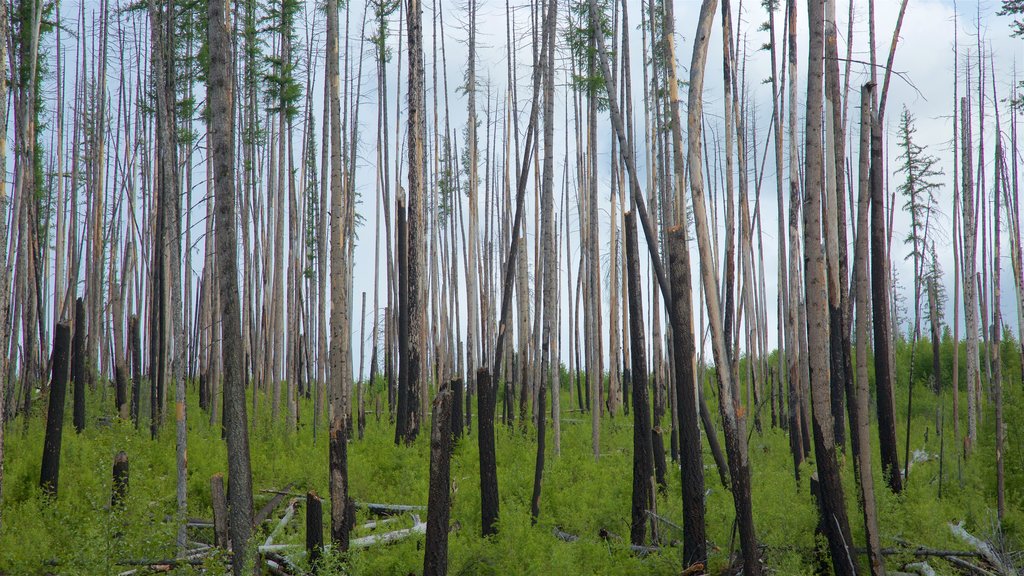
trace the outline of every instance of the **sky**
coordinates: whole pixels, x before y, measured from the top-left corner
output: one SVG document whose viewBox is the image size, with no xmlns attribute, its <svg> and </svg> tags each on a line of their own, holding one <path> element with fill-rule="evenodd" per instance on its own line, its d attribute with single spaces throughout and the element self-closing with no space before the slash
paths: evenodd
<svg viewBox="0 0 1024 576">
<path fill-rule="evenodd" d="M 1024 57 L 1024 39 L 1011 38 L 1010 18 L 997 16 L 999 1 L 953 3 L 945 0 L 910 0 L 894 62 L 886 115 L 889 185 L 895 187 L 896 123 L 904 106 L 916 117 L 917 143 L 939 159 L 942 187 L 938 192 L 940 213 L 936 243 L 947 296 L 943 321 L 950 323 L 953 315 L 951 220 L 953 168 L 951 106 L 954 100 L 954 41 L 959 42 L 960 78 L 969 65 L 976 79 L 978 45 L 992 59 L 999 99 L 1005 98 L 1014 82 L 1016 62 Z M 480 0 L 478 7 L 478 108 L 482 114 L 489 102 L 496 118 L 504 113 L 509 66 L 506 36 L 513 36 L 520 134 L 526 130 L 530 93 L 530 4 L 521 0 Z M 433 125 L 433 51 L 445 54 L 448 69 L 437 68 L 438 111 L 450 110 L 448 121 L 463 147 L 462 128 L 466 123 L 466 95 L 460 89 L 467 60 L 465 0 L 422 0 L 426 64 L 428 129 Z M 369 46 L 363 46 L 359 148 L 356 179 L 364 220 L 355 249 L 353 289 L 354 319 L 358 319 L 359 293 L 366 291 L 372 303 L 374 246 L 377 97 L 374 63 Z M 769 36 L 760 26 L 768 19 L 760 2 L 732 0 L 733 20 L 746 59 L 742 71 L 755 113 L 759 162 L 771 120 L 770 62 L 768 53 L 759 49 Z M 556 222 L 569 212 L 573 280 L 576 281 L 579 252 L 576 200 L 564 206 L 562 186 L 567 183 L 575 194 L 574 159 L 566 160 L 566 126 L 571 126 L 571 89 L 565 77 L 569 58 L 562 37 L 567 23 L 566 2 L 559 3 L 559 37 L 555 105 Z M 773 149 L 768 151 L 761 192 L 769 349 L 776 347 L 777 211 Z M 398 12 L 392 15 L 388 43 L 394 53 L 387 68 L 390 142 L 401 142 L 404 155 L 407 56 L 399 38 L 400 24 Z M 716 15 L 706 69 L 704 107 L 709 141 L 723 130 L 721 18 Z M 645 183 L 640 0 L 624 1 L 629 21 L 634 111 L 641 182 Z M 848 116 L 857 116 L 860 86 L 869 79 L 867 1 L 858 0 L 854 8 L 853 45 Z M 312 93 L 318 133 L 322 113 L 324 17 L 309 4 L 300 19 L 299 37 L 309 40 L 318 59 Z M 687 78 L 699 0 L 675 0 L 679 77 Z M 189 280 L 197 285 L 203 254 L 205 164 L 199 161 L 194 170 L 193 266 Z M 132 46 L 132 20 L 125 20 L 125 47 L 111 48 L 107 82 L 112 95 L 123 69 L 131 86 L 140 57 Z M 900 292 L 909 310 L 912 267 L 900 238 L 909 225 L 909 216 L 897 208 L 892 258 Z M 897 0 L 876 0 L 878 61 L 885 62 L 899 7 Z M 599 196 L 606 199 L 609 193 L 612 131 L 607 114 L 598 119 Z M 356 69 L 359 39 L 373 34 L 369 23 L 361 35 L 364 4 L 353 1 L 342 15 L 342 28 L 349 27 L 351 38 L 348 47 Z M 1003 234 L 1003 321 L 1016 333 L 1018 318 L 1008 257 L 1009 241 Z M 800 133 L 803 129 L 803 96 L 806 91 L 806 3 L 798 1 Z M 601 205 L 602 305 L 607 328 L 609 208 L 605 200 Z M 848 1 L 836 0 L 840 58 L 848 54 Z M 991 184 L 993 133 L 991 78 L 987 78 L 986 169 Z M 565 282 L 568 270 L 564 246 L 560 254 L 560 301 L 564 307 L 571 296 Z M 527 198 L 526 233 L 532 249 L 534 203 L 531 184 Z M 56 106 L 57 82 L 50 78 L 41 92 L 52 110 Z M 562 313 L 562 359 L 568 356 L 570 317 Z M 75 44 L 65 36 L 64 65 L 74 69 Z M 65 21 L 76 21 L 79 4 L 65 2 Z M 87 19 L 99 10 L 98 0 L 84 0 Z M 642 272 L 648 274 L 645 243 L 641 237 Z M 781 42 L 783 13 L 777 13 L 777 39 Z M 358 343 L 359 321 L 353 321 L 353 342 Z M 849 157 L 856 164 L 856 145 L 848 145 Z M 300 141 L 301 122 L 294 125 L 296 146 Z M 65 105 L 70 107 L 70 88 L 65 87 Z M 1011 115 L 1004 102 L 1001 110 L 1004 120 Z M 12 174 L 12 157 L 8 155 L 8 180 Z M 401 81 L 402 96 L 396 99 L 395 88 Z M 481 140 L 488 134 L 486 124 L 480 128 Z M 694 265 L 694 295 L 699 282 Z M 651 315 L 649 300 L 645 300 L 645 313 Z M 855 128 L 847 136 L 856 144 Z M 465 290 L 461 295 L 465 322 Z M 500 145 L 490 153 L 502 155 Z M 487 151 L 482 141 L 481 162 Z M 566 164 L 571 172 L 563 179 Z M 695 263 L 696 244 L 691 243 Z M 971 91 L 977 101 L 976 84 Z"/>
</svg>

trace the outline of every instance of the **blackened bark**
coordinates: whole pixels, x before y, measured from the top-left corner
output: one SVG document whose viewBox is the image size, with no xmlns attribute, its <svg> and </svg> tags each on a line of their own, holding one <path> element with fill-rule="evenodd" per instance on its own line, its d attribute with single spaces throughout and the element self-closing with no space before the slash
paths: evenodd
<svg viewBox="0 0 1024 576">
<path fill-rule="evenodd" d="M 120 418 L 125 419 L 129 418 L 128 382 L 127 368 L 122 364 L 115 365 L 115 404 Z"/>
<path fill-rule="evenodd" d="M 683 562 L 685 567 L 707 562 L 704 492 L 705 488 L 699 422 L 699 412 L 694 367 L 695 347 L 693 335 L 692 301 L 689 253 L 684 228 L 678 227 L 668 230 L 669 271 L 673 288 L 670 314 L 674 364 L 676 403 L 678 413 L 683 515 Z M 723 461 L 719 470 L 725 470 L 728 466 Z M 709 439 L 717 443 L 717 437 L 709 434 Z"/>
<path fill-rule="evenodd" d="M 653 454 L 647 374 L 646 350 L 638 253 L 635 216 L 631 211 L 625 214 L 625 234 L 629 311 L 633 414 L 633 474 L 631 524 L 630 537 L 632 545 L 641 546 L 645 545 L 647 513 L 653 500 Z"/>
<path fill-rule="evenodd" d="M 80 296 L 76 301 L 73 337 L 71 355 L 72 353 L 71 378 L 73 385 L 73 423 L 77 433 L 83 432 L 86 425 L 85 400 L 86 372 L 86 318 L 84 300 Z"/>
<path fill-rule="evenodd" d="M 480 479 L 481 501 L 482 533 L 485 537 L 497 533 L 497 523 L 499 515 L 499 496 L 496 463 L 494 425 L 495 391 L 488 368 L 481 368 L 477 370 L 478 404 L 478 441 L 480 465 Z"/>
<path fill-rule="evenodd" d="M 871 279 L 873 316 L 874 356 L 879 444 L 883 473 L 891 490 L 898 494 L 902 489 L 902 481 L 898 459 L 898 448 L 895 425 L 894 397 L 892 379 L 893 369 L 890 362 L 892 357 L 892 336 L 890 312 L 889 267 L 886 251 L 887 240 L 885 208 L 883 203 L 884 193 L 882 146 L 882 129 L 876 117 L 872 123 L 871 138 L 871 156 L 869 181 L 871 201 L 870 205 Z"/>
<path fill-rule="evenodd" d="M 448 555 L 448 535 L 451 504 L 450 489 L 450 462 L 452 451 L 452 393 L 445 389 L 436 395 L 433 405 L 433 420 L 431 432 L 431 445 L 425 553 L 424 558 L 424 576 L 443 576 L 447 573 Z"/>
<path fill-rule="evenodd" d="M 347 436 L 344 424 L 344 414 L 336 411 L 329 430 L 329 488 L 332 502 L 331 509 L 331 537 L 333 545 L 339 550 L 343 552 L 348 550 L 350 532 L 353 518 L 350 518 L 348 513 L 350 509 L 348 493 L 347 454 Z"/>
<path fill-rule="evenodd" d="M 215 239 L 218 258 L 218 280 L 222 342 L 221 346 L 223 394 L 223 429 L 226 442 L 229 482 L 228 500 L 230 520 L 229 528 L 233 549 L 232 569 L 235 576 L 241 576 L 245 565 L 254 559 L 249 543 L 253 522 L 252 478 L 246 406 L 246 373 L 244 361 L 245 350 L 241 327 L 241 308 L 239 296 L 237 257 L 238 253 L 236 207 L 232 75 L 230 37 L 228 26 L 227 0 L 208 0 L 207 17 L 210 64 L 207 91 L 208 104 L 210 108 L 210 137 L 215 189 Z"/>
<path fill-rule="evenodd" d="M 315 492 L 309 491 L 306 497 L 306 547 L 309 560 L 309 564 L 314 574 L 318 573 L 318 563 L 322 555 L 323 547 L 323 533 L 322 502 Z"/>
<path fill-rule="evenodd" d="M 531 525 L 535 525 L 539 516 L 540 511 L 539 507 L 545 458 L 546 422 L 546 389 L 545 375 L 542 375 L 538 383 L 539 387 L 537 405 L 537 447 L 533 491 L 531 501 Z"/>
<path fill-rule="evenodd" d="M 130 347 L 130 351 L 132 367 L 132 386 L 131 409 L 131 417 L 136 430 L 138 427 L 141 396 L 142 365 L 141 354 L 141 343 L 138 317 L 133 315 L 129 320 Z"/>
<path fill-rule="evenodd" d="M 407 210 L 404 197 L 399 195 L 397 202 L 397 258 L 399 282 L 398 293 L 398 357 L 397 410 L 395 432 L 395 445 L 410 441 L 408 435 L 411 408 L 409 342 L 409 314 L 408 310 L 409 294 L 408 274 L 409 270 Z"/>
<path fill-rule="evenodd" d="M 66 323 L 58 323 L 55 330 L 53 349 L 52 372 L 41 470 L 40 485 L 46 495 L 54 498 L 57 496 L 66 388 L 69 375 L 70 325 Z"/>
</svg>

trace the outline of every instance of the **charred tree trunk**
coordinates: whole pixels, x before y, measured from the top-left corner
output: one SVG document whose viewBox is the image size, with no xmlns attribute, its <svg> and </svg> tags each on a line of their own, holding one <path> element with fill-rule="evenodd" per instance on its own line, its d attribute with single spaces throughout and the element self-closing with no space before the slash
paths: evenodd
<svg viewBox="0 0 1024 576">
<path fill-rule="evenodd" d="M 427 513 L 427 526 L 424 565 L 424 576 L 442 576 L 447 573 L 448 557 L 448 535 L 451 504 L 450 485 L 450 462 L 452 451 L 452 393 L 448 390 L 443 390 L 437 394 L 433 403 L 433 422 L 431 432 L 430 474 Z"/>
<path fill-rule="evenodd" d="M 898 445 L 896 440 L 892 357 L 892 333 L 890 313 L 889 264 L 886 246 L 886 226 L 883 200 L 884 196 L 884 169 L 882 157 L 882 130 L 876 114 L 871 127 L 871 156 L 869 172 L 870 206 L 871 276 L 873 315 L 874 356 L 879 442 L 883 472 L 890 489 L 896 493 L 902 492 L 902 481 L 898 458 Z"/>
<path fill-rule="evenodd" d="M 71 354 L 71 377 L 73 384 L 73 423 L 77 433 L 81 433 L 86 428 L 85 394 L 86 378 L 86 321 L 85 306 L 82 298 L 78 298 L 76 302 Z"/>
<path fill-rule="evenodd" d="M 136 429 L 138 428 L 141 397 L 141 383 L 142 377 L 141 355 L 142 353 L 138 317 L 133 315 L 129 320 L 130 349 L 132 368 L 132 379 L 131 418 Z"/>
<path fill-rule="evenodd" d="M 218 279 L 222 340 L 224 423 L 228 457 L 230 526 L 230 534 L 233 545 L 233 571 L 236 576 L 241 576 L 245 564 L 250 557 L 248 545 L 252 529 L 253 515 L 252 478 L 246 408 L 246 376 L 244 362 L 244 344 L 241 331 L 241 310 L 238 288 L 235 175 L 232 76 L 230 38 L 227 22 L 227 0 L 209 0 L 207 9 L 210 64 L 207 93 L 211 116 L 211 156 L 214 166 L 215 190 L 215 239 L 220 257 Z"/>
<path fill-rule="evenodd" d="M 705 515 L 705 486 L 699 422 L 698 391 L 694 373 L 694 348 L 689 255 L 684 228 L 674 228 L 668 232 L 669 267 L 673 286 L 673 298 L 671 302 L 672 338 L 674 365 L 676 402 L 680 427 L 679 441 L 682 484 L 684 567 L 706 563 L 707 559 Z"/>
<path fill-rule="evenodd" d="M 846 512 L 844 491 L 837 460 L 833 394 L 843 394 L 846 390 L 841 386 L 838 391 L 833 386 L 834 379 L 830 374 L 830 362 L 841 361 L 841 355 L 830 354 L 830 305 L 822 238 L 822 214 L 821 193 L 824 183 L 824 167 L 822 163 L 822 78 L 824 59 L 824 6 L 820 0 L 808 0 L 808 26 L 809 30 L 806 129 L 806 170 L 804 192 L 804 217 L 805 299 L 807 303 L 810 380 L 812 403 L 812 422 L 817 470 L 821 483 L 818 498 L 819 511 L 828 541 L 835 573 L 840 576 L 856 575 L 856 562 L 852 554 L 850 530 Z M 833 306 L 833 319 L 842 324 L 837 307 Z M 825 222 L 825 228 L 831 227 L 833 223 Z M 842 419 L 842 404 L 838 413 Z"/>
<path fill-rule="evenodd" d="M 487 368 L 481 368 L 477 371 L 478 413 L 477 418 L 480 467 L 481 511 L 482 523 L 482 535 L 486 537 L 497 533 L 497 522 L 499 515 L 498 483 L 496 465 L 494 426 L 495 389 Z"/>
<path fill-rule="evenodd" d="M 46 495 L 52 498 L 57 497 L 60 462 L 66 388 L 69 376 L 70 326 L 66 323 L 60 323 L 56 325 L 53 350 L 52 371 L 41 472 L 40 485 Z"/>
<path fill-rule="evenodd" d="M 652 507 L 654 496 L 652 432 L 648 391 L 646 350 L 636 230 L 635 216 L 631 211 L 625 214 L 625 232 L 629 310 L 633 413 L 633 470 L 631 528 L 630 532 L 631 544 L 641 547 L 645 544 L 647 513 Z"/>
</svg>

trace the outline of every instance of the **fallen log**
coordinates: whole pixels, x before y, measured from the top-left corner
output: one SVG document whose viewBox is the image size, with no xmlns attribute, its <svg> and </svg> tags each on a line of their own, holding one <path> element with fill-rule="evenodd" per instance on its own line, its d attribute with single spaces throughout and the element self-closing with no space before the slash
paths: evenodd
<svg viewBox="0 0 1024 576">
<path fill-rule="evenodd" d="M 427 526 L 426 522 L 422 522 L 418 515 L 413 514 L 414 525 L 412 527 L 395 531 L 358 538 L 350 541 L 350 548 L 364 548 L 378 544 L 388 544 L 396 542 L 418 534 L 425 534 Z"/>
<path fill-rule="evenodd" d="M 961 522 L 956 524 L 950 523 L 948 525 L 953 535 L 980 553 L 981 557 L 989 563 L 996 570 L 998 574 L 1006 576 L 1016 576 L 1017 573 L 1014 567 L 1006 564 L 992 548 L 988 543 L 972 535 L 963 527 L 963 523 Z"/>
<path fill-rule="evenodd" d="M 279 491 L 274 492 L 275 496 L 265 505 L 261 508 L 254 518 L 253 526 L 258 526 L 266 520 L 280 504 L 288 494 L 288 490 L 292 487 L 294 483 L 289 483 Z M 301 497 L 303 495 L 300 494 L 295 496 Z"/>
<path fill-rule="evenodd" d="M 398 516 L 412 512 L 425 511 L 427 506 L 415 505 L 393 504 L 367 503 L 361 503 L 357 502 L 355 507 L 362 508 L 366 508 L 372 515 L 379 516 Z"/>
</svg>

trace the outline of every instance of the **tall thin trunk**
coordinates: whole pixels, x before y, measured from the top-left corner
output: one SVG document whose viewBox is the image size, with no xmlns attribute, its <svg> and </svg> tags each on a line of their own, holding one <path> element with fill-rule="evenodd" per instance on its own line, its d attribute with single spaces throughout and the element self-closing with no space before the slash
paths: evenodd
<svg viewBox="0 0 1024 576">
<path fill-rule="evenodd" d="M 733 392 L 733 377 L 726 345 L 727 336 L 722 319 L 713 260 L 701 164 L 701 131 L 703 78 L 711 25 L 717 0 L 704 0 L 701 7 L 691 63 L 688 99 L 688 151 L 693 211 L 700 256 L 700 266 L 712 338 L 713 350 L 718 380 L 721 412 L 731 475 L 733 497 L 743 556 L 745 573 L 756 576 L 762 573 L 752 513 L 750 475 L 746 444 L 745 420 Z"/>
<path fill-rule="evenodd" d="M 857 573 L 845 503 L 845 497 L 837 459 L 833 415 L 834 405 L 830 396 L 835 392 L 830 375 L 830 316 L 835 319 L 838 305 L 830 306 L 821 231 L 823 207 L 821 201 L 825 170 L 822 164 L 822 79 L 824 63 L 824 5 L 820 1 L 808 0 L 808 27 L 809 31 L 806 130 L 806 165 L 803 214 L 804 218 L 805 298 L 807 303 L 809 352 L 815 456 L 820 487 L 818 495 L 819 513 L 829 545 L 834 570 L 837 575 L 853 575 Z M 834 225 L 825 221 L 826 229 Z M 838 394 L 846 392 L 840 387 Z"/>
<path fill-rule="evenodd" d="M 217 252 L 224 256 L 219 263 L 220 312 L 223 335 L 222 347 L 226 437 L 228 452 L 230 535 L 234 548 L 233 572 L 237 576 L 243 574 L 245 565 L 250 558 L 248 544 L 252 528 L 253 498 L 245 396 L 244 347 L 240 324 L 241 308 L 238 297 L 237 243 L 233 114 L 233 96 L 231 70 L 228 60 L 230 53 L 230 38 L 227 20 L 227 0 L 211 0 L 208 4 L 207 15 L 210 50 L 210 69 L 207 92 L 211 115 L 210 127 L 215 183 L 215 219 Z"/>
<path fill-rule="evenodd" d="M 868 422 L 869 399 L 868 362 L 869 297 L 868 240 L 868 213 L 870 197 L 869 172 L 873 91 L 876 85 L 869 83 L 861 89 L 861 103 L 859 151 L 859 198 L 857 206 L 857 232 L 854 262 L 856 283 L 856 345 L 857 379 L 856 398 L 857 410 L 853 413 L 852 432 L 857 438 L 856 465 L 860 497 L 864 518 L 869 564 L 872 576 L 885 575 L 885 559 L 881 552 L 877 513 L 872 472 L 872 452 L 870 448 L 870 430 Z"/>
</svg>

